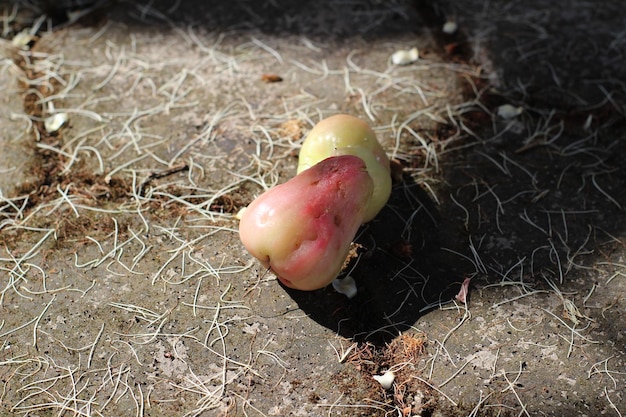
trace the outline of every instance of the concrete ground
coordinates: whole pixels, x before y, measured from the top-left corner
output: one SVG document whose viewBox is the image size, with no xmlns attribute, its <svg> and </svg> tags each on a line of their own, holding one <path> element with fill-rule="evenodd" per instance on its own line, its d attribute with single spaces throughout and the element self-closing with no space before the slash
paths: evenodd
<svg viewBox="0 0 626 417">
<path fill-rule="evenodd" d="M 183 0 L 89 3 L 85 1 L 1 3 L 0 221 L 0 415 L 177 416 L 455 416 L 459 415 L 622 416 L 626 411 L 626 245 L 625 194 L 626 12 L 619 1 L 517 2 L 470 0 L 465 2 L 351 1 L 196 2 Z M 343 111 L 368 120 L 394 163 L 394 188 L 388 206 L 358 233 L 357 254 L 345 273 L 355 277 L 359 293 L 352 300 L 328 288 L 306 293 L 285 289 L 245 251 L 238 239 L 236 213 L 261 192 L 294 176 L 300 140 L 318 120 Z M 418 47 L 421 59 L 403 66 L 392 63 L 393 52 Z M 393 371 L 394 381 L 386 390 L 372 376 Z M 467 297 L 457 296 L 464 282 L 469 285 Z"/>
</svg>

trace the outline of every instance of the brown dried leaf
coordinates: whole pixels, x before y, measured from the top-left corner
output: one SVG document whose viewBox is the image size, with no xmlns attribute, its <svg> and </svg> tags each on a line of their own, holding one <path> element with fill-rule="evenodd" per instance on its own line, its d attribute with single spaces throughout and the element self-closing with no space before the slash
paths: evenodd
<svg viewBox="0 0 626 417">
<path fill-rule="evenodd" d="M 270 83 L 274 83 L 283 81 L 283 78 L 276 74 L 262 74 L 261 79 L 263 82 Z"/>
</svg>

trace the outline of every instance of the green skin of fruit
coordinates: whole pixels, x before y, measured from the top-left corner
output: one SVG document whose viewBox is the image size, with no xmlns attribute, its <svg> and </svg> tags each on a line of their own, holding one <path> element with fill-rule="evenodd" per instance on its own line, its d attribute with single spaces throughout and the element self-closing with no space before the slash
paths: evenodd
<svg viewBox="0 0 626 417">
<path fill-rule="evenodd" d="M 313 166 L 322 160 L 331 156 L 344 155 L 355 155 L 362 159 L 365 163 L 369 174 L 374 182 L 374 189 L 363 223 L 371 221 L 388 201 L 392 186 L 390 171 L 389 160 L 377 139 L 375 134 L 368 124 L 362 120 L 353 116 L 343 114 L 339 114 L 327 118 L 319 122 L 311 131 L 304 140 L 299 156 L 299 163 L 297 171 L 299 173 Z"/>
<path fill-rule="evenodd" d="M 351 243 L 364 219 L 374 188 L 374 184 L 362 159 L 351 154 L 328 158 L 305 170 L 290 180 L 267 191 L 252 202 L 242 214 L 239 230 L 241 240 L 248 251 L 274 273 L 282 283 L 288 287 L 301 290 L 313 290 L 325 287 L 338 275 L 347 256 Z"/>
</svg>

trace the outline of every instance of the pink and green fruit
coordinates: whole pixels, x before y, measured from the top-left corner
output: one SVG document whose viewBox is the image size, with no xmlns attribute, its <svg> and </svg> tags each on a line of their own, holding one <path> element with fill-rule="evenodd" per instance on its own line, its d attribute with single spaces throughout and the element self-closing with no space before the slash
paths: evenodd
<svg viewBox="0 0 626 417">
<path fill-rule="evenodd" d="M 302 290 L 312 290 L 324 287 L 332 281 L 340 271 L 358 229 L 362 223 L 373 189 L 373 182 L 366 170 L 365 164 L 360 158 L 349 155 L 326 158 L 287 182 L 270 189 L 252 202 L 243 212 L 239 229 L 241 240 L 248 251 L 274 273 L 285 286 Z"/>
<path fill-rule="evenodd" d="M 389 161 L 374 133 L 367 123 L 355 117 L 347 115 L 336 115 L 320 121 L 304 140 L 299 157 L 298 174 L 290 180 L 267 191 L 251 203 L 242 214 L 239 230 L 241 239 L 247 250 L 273 272 L 285 286 L 302 290 L 315 290 L 328 285 L 339 274 L 360 225 L 373 219 L 386 203 L 391 191 L 391 181 Z"/>
</svg>

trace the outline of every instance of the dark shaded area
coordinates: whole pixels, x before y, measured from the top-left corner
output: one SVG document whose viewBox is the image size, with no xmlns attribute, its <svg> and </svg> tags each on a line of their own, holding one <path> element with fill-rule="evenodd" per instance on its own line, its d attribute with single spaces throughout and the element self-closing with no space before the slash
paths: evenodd
<svg viewBox="0 0 626 417">
<path fill-rule="evenodd" d="M 79 18 L 85 23 L 92 24 L 104 15 L 115 21 L 158 29 L 171 29 L 170 25 L 181 23 L 185 26 L 223 31 L 230 30 L 299 35 L 314 37 L 342 39 L 356 36 L 369 37 L 384 37 L 402 33 L 417 32 L 424 29 L 414 25 L 415 15 L 406 5 L 406 0 L 384 1 L 346 1 L 280 0 L 270 1 L 240 0 L 226 1 L 216 0 L 199 2 L 195 1 L 163 0 L 140 2 L 116 0 L 34 0 L 21 2 L 49 15 L 57 26 L 66 24 L 77 15 L 85 14 Z M 110 13 L 113 9 L 115 14 Z"/>
<path fill-rule="evenodd" d="M 317 291 L 309 292 L 286 289 L 301 309 L 317 322 L 345 337 L 360 341 L 367 341 L 380 346 L 388 343 L 402 332 L 410 329 L 422 314 L 451 300 L 458 291 L 470 263 L 458 261 L 455 255 L 441 249 L 441 240 L 447 237 L 440 234 L 441 217 L 436 206 L 418 184 L 407 176 L 404 183 L 396 185 L 387 205 L 372 222 L 364 226 L 355 241 L 360 246 L 358 258 L 353 260 L 343 273 L 348 273 L 355 279 L 358 290 L 357 295 L 351 299 L 335 292 L 331 286 Z"/>
<path fill-rule="evenodd" d="M 415 4 L 420 14 L 438 36 L 441 48 L 453 53 L 452 58 L 486 67 L 497 75 L 499 91 L 535 109 L 549 108 L 574 113 L 592 110 L 605 116 L 607 111 L 623 117 L 626 97 L 626 67 L 622 64 L 626 58 L 626 9 L 621 1 L 596 2 L 592 0 L 567 0 L 548 5 L 539 0 L 520 2 L 496 1 L 489 2 L 469 1 L 461 3 L 422 1 L 416 0 Z M 454 34 L 444 34 L 441 30 L 445 21 L 450 18 L 458 22 L 459 30 Z M 610 109 L 603 108 L 606 104 Z"/>
<path fill-rule="evenodd" d="M 626 25 L 626 12 L 623 3 L 618 1 L 601 2 L 568 0 L 563 2 L 559 8 L 542 8 L 539 2 L 531 2 L 512 6 L 510 12 L 516 19 L 497 19 L 495 33 L 490 37 L 489 49 L 495 52 L 489 55 L 506 84 L 524 86 L 519 97 L 534 107 L 557 107 L 572 111 L 584 109 L 593 109 L 608 103 L 623 116 L 624 112 L 623 106 L 626 95 L 626 69 L 623 64 L 626 57 L 626 41 L 623 36 Z"/>
<path fill-rule="evenodd" d="M 494 281 L 513 281 L 521 279 L 532 288 L 549 288 L 546 281 L 551 280 L 580 306 L 585 305 L 583 298 L 592 292 L 607 303 L 606 314 L 599 309 L 586 309 L 585 313 L 593 321 L 591 335 L 605 341 L 616 352 L 626 352 L 624 321 L 619 318 L 624 300 L 607 281 L 602 269 L 612 271 L 611 262 L 618 262 L 623 251 L 626 228 L 626 170 L 623 163 L 626 158 L 626 68 L 623 64 L 626 54 L 625 32 L 626 10 L 620 2 L 565 1 L 560 7 L 543 8 L 541 2 L 527 2 L 507 5 L 496 3 L 487 20 L 497 28 L 487 33 L 484 50 L 500 79 L 499 91 L 485 91 L 480 102 L 495 112 L 500 104 L 513 103 L 526 108 L 520 119 L 521 129 L 512 129 L 497 139 L 482 143 L 468 154 L 457 154 L 448 181 L 458 186 L 455 195 L 458 201 L 470 210 L 469 218 L 497 219 L 498 223 L 473 221 L 467 235 L 485 239 L 505 237 L 514 243 L 508 247 L 489 247 L 489 242 L 478 249 Z M 458 8 L 451 4 L 447 14 L 455 15 L 468 26 L 463 29 L 474 36 L 486 29 L 485 16 L 475 8 Z M 496 127 L 489 123 L 476 123 L 481 117 L 468 120 L 482 136 L 479 140 L 490 137 L 512 123 L 501 120 Z M 520 260 L 517 267 L 509 268 L 514 259 Z M 598 271 L 596 262 L 606 265 Z"/>
<path fill-rule="evenodd" d="M 617 352 L 626 352 L 624 321 L 619 318 L 625 300 L 606 279 L 622 258 L 626 230 L 626 170 L 623 163 L 626 157 L 626 71 L 623 63 L 626 58 L 626 10 L 621 2 L 566 1 L 549 8 L 542 2 L 501 2 L 483 4 L 420 3 L 422 11 L 441 24 L 447 16 L 455 16 L 462 31 L 454 36 L 439 34 L 441 48 L 455 53 L 450 59 L 490 67 L 498 77 L 489 83 L 481 79 L 468 80 L 467 99 L 481 103 L 460 117 L 476 144 L 467 150 L 452 153 L 446 163 L 445 176 L 451 190 L 451 198 L 441 207 L 442 215 L 459 225 L 464 224 L 462 238 L 466 243 L 459 251 L 474 259 L 482 281 L 486 283 L 521 283 L 531 289 L 551 289 L 550 281 L 580 307 L 585 305 L 585 295 L 590 294 L 607 303 L 605 313 L 599 308 L 584 309 L 591 337 L 600 339 Z M 503 103 L 523 107 L 523 113 L 515 119 L 493 118 Z M 560 415 L 565 410 L 550 410 L 549 415 Z"/>
<path fill-rule="evenodd" d="M 451 43 L 458 44 L 452 59 L 481 65 L 490 64 L 499 76 L 496 89 L 481 79 L 469 80 L 474 86 L 465 90 L 468 100 L 475 99 L 482 105 L 465 113 L 461 119 L 475 136 L 476 143 L 469 151 L 455 152 L 447 161 L 446 177 L 458 202 L 470 210 L 469 219 L 483 215 L 487 221 L 469 222 L 468 235 L 510 235 L 519 231 L 528 238 L 519 241 L 522 246 L 499 258 L 511 257 L 535 247 L 534 239 L 558 241 L 569 249 L 582 246 L 596 251 L 614 235 L 618 236 L 626 230 L 624 218 L 626 174 L 623 164 L 626 153 L 626 91 L 625 78 L 626 39 L 624 35 L 626 11 L 619 2 L 598 3 L 566 1 L 558 8 L 540 7 L 541 2 L 508 3 L 492 2 L 489 11 L 476 7 L 458 7 L 453 4 L 428 6 L 420 2 L 422 11 L 443 22 L 446 16 L 456 16 L 463 32 L 454 36 L 439 34 L 442 49 Z M 486 111 L 497 113 L 498 106 L 508 103 L 523 107 L 523 113 L 516 119 L 492 118 Z M 464 39 L 463 33 L 481 39 L 483 51 L 472 50 L 474 39 Z M 481 52 L 492 62 L 480 60 Z M 477 204 L 482 199 L 491 203 Z M 572 221 L 562 219 L 572 215 Z"/>
</svg>

